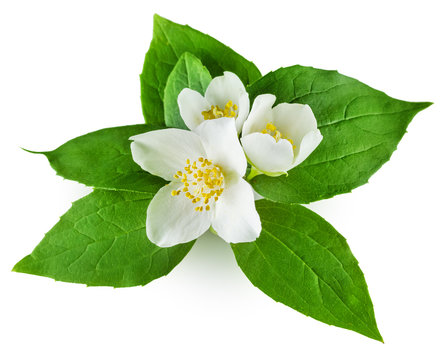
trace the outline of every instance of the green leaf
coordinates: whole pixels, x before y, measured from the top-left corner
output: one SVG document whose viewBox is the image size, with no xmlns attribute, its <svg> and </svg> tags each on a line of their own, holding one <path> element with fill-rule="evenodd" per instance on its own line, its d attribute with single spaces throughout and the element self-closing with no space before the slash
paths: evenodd
<svg viewBox="0 0 444 360">
<path fill-rule="evenodd" d="M 255 242 L 235 244 L 232 245 L 239 266 L 254 285 L 275 300 L 316 319 L 325 323 L 352 330 L 382 342 L 382 338 L 377 328 L 372 304 L 364 277 L 344 238 L 329 224 L 319 216 L 300 205 L 277 204 L 266 200 L 256 201 L 256 208 L 261 217 L 262 227 L 261 235 Z"/>
<path fill-rule="evenodd" d="M 96 190 L 93 193 L 75 202 L 72 207 L 48 233 L 32 253 L 15 265 L 13 271 L 49 277 L 61 281 L 86 284 L 90 286 L 104 286 L 125 287 L 142 285 L 167 274 L 183 259 L 192 246 L 193 242 L 168 248 L 159 248 L 148 240 L 145 227 L 147 207 L 154 194 L 143 193 Z"/>
<path fill-rule="evenodd" d="M 207 69 L 203 66 L 200 60 L 192 54 L 185 52 L 179 59 L 169 76 L 166 84 L 164 98 L 164 104 L 165 124 L 170 127 L 180 128 L 188 130 L 188 128 L 181 117 L 177 101 L 179 93 L 185 88 L 189 88 L 198 92 L 202 95 L 204 95 L 205 91 L 212 79 L 210 74 Z"/>
<path fill-rule="evenodd" d="M 271 93 L 277 96 L 276 104 L 284 102 L 309 104 L 315 114 L 320 130 L 324 137 L 318 148 L 301 164 L 290 171 L 288 177 L 271 178 L 266 176 L 258 176 L 251 181 L 254 189 L 264 197 L 278 202 L 297 203 L 306 203 L 332 197 L 337 194 L 345 193 L 365 183 L 390 157 L 404 134 L 409 123 L 418 112 L 428 107 L 431 103 L 416 103 L 397 100 L 354 79 L 340 74 L 335 71 L 329 71 L 300 66 L 293 66 L 275 71 L 268 74 L 250 86 L 248 90 L 251 100 L 261 93 Z"/>
<path fill-rule="evenodd" d="M 57 174 L 67 179 L 77 181 L 86 185 L 104 189 L 136 191 L 154 193 L 167 183 L 164 180 L 143 170 L 132 160 L 129 137 L 138 134 L 153 130 L 153 126 L 141 125 L 127 126 L 103 129 L 72 139 L 55 150 L 48 152 L 39 152 L 47 157 L 52 167 L 56 170 Z"/>
<path fill-rule="evenodd" d="M 177 61 L 184 52 L 188 52 L 198 57 L 207 68 L 213 77 L 222 75 L 224 70 L 236 73 L 246 86 L 259 78 L 261 74 L 255 65 L 215 39 L 190 27 L 177 24 L 154 14 L 154 29 L 152 42 L 146 55 L 143 70 L 141 76 L 141 97 L 143 113 L 147 122 L 152 122 L 160 125 L 164 124 L 163 99 L 165 86 L 169 75 Z"/>
</svg>

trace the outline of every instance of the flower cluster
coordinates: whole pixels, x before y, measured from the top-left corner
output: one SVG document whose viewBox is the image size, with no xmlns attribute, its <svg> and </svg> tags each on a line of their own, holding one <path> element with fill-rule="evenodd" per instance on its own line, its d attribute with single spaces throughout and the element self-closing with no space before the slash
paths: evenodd
<svg viewBox="0 0 444 360">
<path fill-rule="evenodd" d="M 147 235 L 152 242 L 163 248 L 191 241 L 210 229 L 229 243 L 253 242 L 261 233 L 261 222 L 254 203 L 254 192 L 251 186 L 244 178 L 247 171 L 247 159 L 251 166 L 248 180 L 259 174 L 274 176 L 282 175 L 305 160 L 321 142 L 322 137 L 312 110 L 308 105 L 282 103 L 274 107 L 276 96 L 264 93 L 255 99 L 251 109 L 249 97 L 240 79 L 232 72 L 225 72 L 223 76 L 215 77 L 207 88 L 204 96 L 195 90 L 184 88 L 177 97 L 180 114 L 189 131 L 174 128 L 152 131 L 131 137 L 131 149 L 134 161 L 143 169 L 170 182 L 157 192 L 147 210 Z"/>
</svg>

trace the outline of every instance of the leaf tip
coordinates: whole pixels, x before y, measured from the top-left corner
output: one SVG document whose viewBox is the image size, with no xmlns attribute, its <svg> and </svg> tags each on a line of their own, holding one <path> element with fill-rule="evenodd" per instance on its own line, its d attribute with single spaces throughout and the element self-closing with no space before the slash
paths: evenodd
<svg viewBox="0 0 444 360">
<path fill-rule="evenodd" d="M 384 340 L 382 336 L 379 332 L 379 330 L 376 337 L 374 337 L 374 340 L 376 340 L 382 343 L 383 344 L 385 344 Z"/>
<path fill-rule="evenodd" d="M 39 154 L 46 155 L 47 152 L 39 151 L 34 151 L 27 149 L 23 147 L 21 147 L 19 148 L 29 153 L 34 154 Z"/>
<path fill-rule="evenodd" d="M 429 107 L 435 103 L 432 102 L 421 102 L 417 103 L 418 107 L 418 111 L 421 111 Z"/>
<path fill-rule="evenodd" d="M 26 271 L 24 267 L 23 266 L 24 262 L 25 264 L 27 260 L 30 256 L 29 254 L 28 256 L 26 256 L 15 264 L 11 270 L 11 272 L 24 273 L 26 273 Z"/>
<path fill-rule="evenodd" d="M 424 102 L 422 103 L 426 105 L 426 107 L 428 107 L 434 104 L 434 102 Z"/>
<path fill-rule="evenodd" d="M 362 333 L 364 335 L 372 339 L 380 342 L 384 344 L 384 340 L 382 336 L 379 331 L 378 327 L 377 327 L 376 323 L 374 323 L 367 329 L 371 330 L 371 333 L 367 332 L 366 334 Z"/>
</svg>

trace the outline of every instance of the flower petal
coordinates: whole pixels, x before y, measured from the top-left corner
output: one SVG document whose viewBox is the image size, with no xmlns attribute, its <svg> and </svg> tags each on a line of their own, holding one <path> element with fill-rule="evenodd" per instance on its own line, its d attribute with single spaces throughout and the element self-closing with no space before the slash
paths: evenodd
<svg viewBox="0 0 444 360">
<path fill-rule="evenodd" d="M 207 158 L 222 168 L 224 175 L 231 172 L 237 173 L 241 178 L 246 173 L 247 162 L 244 153 L 240 144 L 235 126 L 235 122 L 233 118 L 219 118 L 217 119 L 205 121 L 194 130 L 200 136 L 207 155 Z"/>
<path fill-rule="evenodd" d="M 193 160 L 206 155 L 203 145 L 198 135 L 188 130 L 176 129 L 163 129 L 132 136 L 131 150 L 134 161 L 145 170 L 154 175 L 159 176 L 169 181 L 173 180 L 173 176 L 177 170 L 181 170 L 186 164 L 187 159 Z"/>
<path fill-rule="evenodd" d="M 265 127 L 267 123 L 273 121 L 272 110 L 272 106 L 276 100 L 275 95 L 269 94 L 263 94 L 256 97 L 253 104 L 252 109 L 248 117 L 243 126 L 242 135 L 245 136 L 254 132 L 261 132 Z"/>
<path fill-rule="evenodd" d="M 206 111 L 210 109 L 210 106 L 207 101 L 199 92 L 186 88 L 179 93 L 178 98 L 178 104 L 181 116 L 188 128 L 192 130 L 204 121 L 202 111 Z"/>
<path fill-rule="evenodd" d="M 194 210 L 195 206 L 191 201 L 182 194 L 174 196 L 170 193 L 183 185 L 178 182 L 172 182 L 159 190 L 151 201 L 148 207 L 146 229 L 149 240 L 160 247 L 168 247 L 194 240 L 209 229 L 214 212 L 213 210 L 208 211 L 198 212 Z"/>
<path fill-rule="evenodd" d="M 293 148 L 289 141 L 282 139 L 277 142 L 271 135 L 256 132 L 241 138 L 243 148 L 249 161 L 254 167 L 263 172 L 271 173 L 284 172 L 291 168 L 294 160 L 294 155 Z"/>
<path fill-rule="evenodd" d="M 282 103 L 273 108 L 273 114 L 274 124 L 281 133 L 286 137 L 292 139 L 295 145 L 299 145 L 306 134 L 317 129 L 317 121 L 309 105 L 301 104 L 296 104 Z"/>
<path fill-rule="evenodd" d="M 242 82 L 237 75 L 231 72 L 225 71 L 223 76 L 215 77 L 210 83 L 206 90 L 205 95 L 206 99 L 210 105 L 218 105 L 219 107 L 224 108 L 227 102 L 231 100 L 235 104 L 239 106 L 239 100 L 242 95 L 247 93 Z"/>
<path fill-rule="evenodd" d="M 251 185 L 242 178 L 230 179 L 222 195 L 216 204 L 215 215 L 212 222 L 212 226 L 219 236 L 228 242 L 232 243 L 249 242 L 253 241 L 260 235 L 261 229 L 261 224 L 260 219 L 255 207 L 253 192 Z"/>
<path fill-rule="evenodd" d="M 244 93 L 246 94 L 241 95 L 238 101 L 239 101 L 238 108 L 239 109 L 237 114 L 236 121 L 236 129 L 239 135 L 240 131 L 241 133 L 242 127 L 248 115 L 250 107 L 249 97 L 248 93 Z"/>
<path fill-rule="evenodd" d="M 323 137 L 319 130 L 317 129 L 310 132 L 304 136 L 299 146 L 299 151 L 294 160 L 292 167 L 298 165 L 304 161 L 316 148 L 320 143 L 322 141 Z"/>
<path fill-rule="evenodd" d="M 263 199 L 264 199 L 264 197 L 258 193 L 253 189 L 254 199 L 256 201 Z"/>
</svg>

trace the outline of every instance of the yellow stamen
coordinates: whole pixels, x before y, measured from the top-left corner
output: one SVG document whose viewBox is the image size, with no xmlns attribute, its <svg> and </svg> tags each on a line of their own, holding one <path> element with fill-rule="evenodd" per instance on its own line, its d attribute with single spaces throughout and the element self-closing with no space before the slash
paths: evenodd
<svg viewBox="0 0 444 360">
<path fill-rule="evenodd" d="M 296 147 L 292 139 L 286 137 L 279 131 L 275 125 L 269 122 L 270 123 L 267 123 L 265 128 L 261 131 L 261 133 L 270 135 L 274 138 L 276 142 L 278 142 L 282 139 L 288 140 L 293 147 L 294 150 Z"/>
<path fill-rule="evenodd" d="M 186 198 L 190 199 L 192 203 L 197 205 L 193 208 L 196 212 L 209 211 L 214 203 L 218 200 L 224 189 L 224 176 L 220 168 L 211 161 L 205 158 L 201 157 L 194 161 L 187 159 L 183 169 L 176 172 L 173 177 L 181 181 L 182 185 L 178 190 L 173 190 L 171 193 L 172 196 L 178 196 L 182 191 Z M 197 167 L 197 163 L 201 163 L 201 166 Z"/>
<path fill-rule="evenodd" d="M 265 129 L 271 131 L 271 132 L 276 131 L 276 125 L 275 127 L 272 123 L 268 123 L 267 122 L 266 127 Z"/>
<path fill-rule="evenodd" d="M 236 117 L 236 111 L 238 110 L 238 106 L 235 104 L 230 100 L 226 104 L 224 108 L 219 107 L 218 105 L 212 105 L 210 109 L 206 111 L 202 111 L 201 115 L 202 114 L 204 118 L 204 120 L 211 120 L 223 117 Z M 200 158 L 199 161 L 201 161 Z"/>
</svg>

